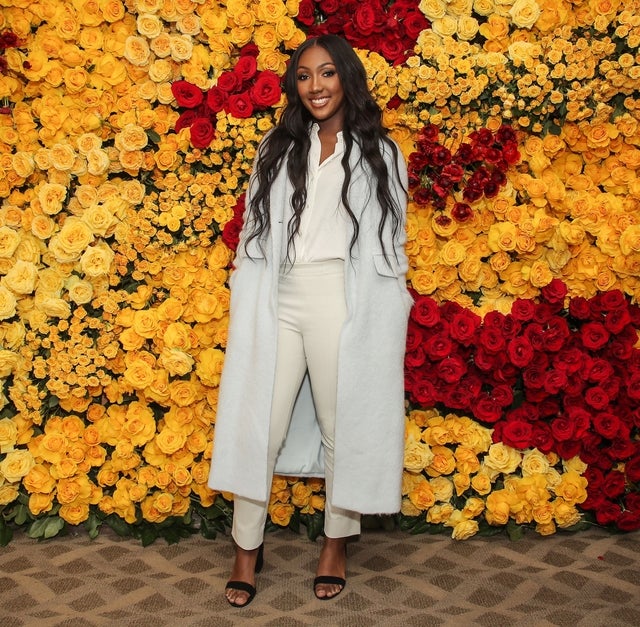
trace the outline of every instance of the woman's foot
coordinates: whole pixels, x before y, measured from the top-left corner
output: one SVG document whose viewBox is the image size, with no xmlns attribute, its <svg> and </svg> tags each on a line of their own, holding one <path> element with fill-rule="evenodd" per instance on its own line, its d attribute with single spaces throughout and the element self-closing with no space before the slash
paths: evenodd
<svg viewBox="0 0 640 627">
<path fill-rule="evenodd" d="M 331 538 L 325 537 L 323 547 L 320 554 L 316 576 L 314 580 L 314 592 L 317 599 L 326 600 L 336 597 L 344 588 L 346 584 L 346 538 Z"/>
<path fill-rule="evenodd" d="M 259 547 L 252 550 L 246 550 L 236 546 L 236 551 L 234 563 L 230 578 L 226 585 L 225 596 L 228 602 L 235 607 L 243 607 L 249 604 L 254 598 L 256 592 L 255 587 L 255 573 L 260 571 L 262 567 L 263 557 L 263 544 Z"/>
</svg>

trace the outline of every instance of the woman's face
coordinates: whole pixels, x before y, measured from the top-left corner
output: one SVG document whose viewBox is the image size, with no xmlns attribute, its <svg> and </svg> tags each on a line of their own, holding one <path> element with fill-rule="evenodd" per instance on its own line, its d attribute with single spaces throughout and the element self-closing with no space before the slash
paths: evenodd
<svg viewBox="0 0 640 627">
<path fill-rule="evenodd" d="M 303 105 L 320 125 L 321 129 L 337 132 L 343 129 L 345 103 L 343 88 L 332 58 L 322 46 L 317 45 L 311 47 L 304 51 L 299 60 L 297 71 L 297 81 L 298 93 Z"/>
</svg>

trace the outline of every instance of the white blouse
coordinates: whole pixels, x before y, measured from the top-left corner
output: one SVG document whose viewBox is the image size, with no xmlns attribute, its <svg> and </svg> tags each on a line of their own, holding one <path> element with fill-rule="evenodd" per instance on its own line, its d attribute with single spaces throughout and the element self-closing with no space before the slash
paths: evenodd
<svg viewBox="0 0 640 627">
<path fill-rule="evenodd" d="M 320 164 L 321 148 L 317 125 L 313 125 L 311 132 L 311 144 L 308 159 L 307 192 L 307 201 L 301 216 L 300 229 L 294 240 L 295 246 L 295 262 L 305 263 L 345 258 L 348 228 L 351 222 L 341 202 L 341 191 L 344 175 L 341 161 L 344 151 L 342 132 L 338 133 L 336 145 L 333 153 Z M 284 231 L 283 242 L 287 242 L 287 224 L 293 213 L 289 206 L 284 217 L 283 225 Z M 283 263 L 286 256 L 286 244 L 283 248 Z"/>
</svg>

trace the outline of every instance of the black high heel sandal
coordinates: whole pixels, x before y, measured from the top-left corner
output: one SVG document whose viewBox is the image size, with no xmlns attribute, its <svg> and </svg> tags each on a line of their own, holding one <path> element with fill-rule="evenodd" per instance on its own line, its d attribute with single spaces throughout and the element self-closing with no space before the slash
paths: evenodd
<svg viewBox="0 0 640 627">
<path fill-rule="evenodd" d="M 248 593 L 248 599 L 243 603 L 237 603 L 230 600 L 224 595 L 230 605 L 241 608 L 249 605 L 255 596 L 256 592 L 256 587 L 244 581 L 234 580 L 230 580 L 226 583 L 225 590 L 230 589 L 242 591 Z M 264 564 L 264 544 L 259 546 L 254 573 L 260 573 Z"/>
<path fill-rule="evenodd" d="M 334 599 L 343 591 L 346 586 L 346 579 L 337 576 L 329 575 L 321 575 L 314 578 L 313 587 L 316 598 L 320 600 L 329 600 Z M 317 593 L 317 586 L 323 584 L 334 584 L 340 586 L 340 590 L 332 595 L 319 596 Z M 346 560 L 347 554 L 347 546 L 345 542 L 344 551 Z"/>
</svg>

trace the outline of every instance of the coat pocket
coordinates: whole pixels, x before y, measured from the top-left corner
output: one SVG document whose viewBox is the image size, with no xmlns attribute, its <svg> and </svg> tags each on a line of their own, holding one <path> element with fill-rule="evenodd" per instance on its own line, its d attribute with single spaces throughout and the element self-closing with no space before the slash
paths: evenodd
<svg viewBox="0 0 640 627">
<path fill-rule="evenodd" d="M 398 278 L 399 274 L 398 263 L 392 255 L 378 254 L 374 254 L 373 259 L 376 270 L 377 273 L 382 276 Z"/>
</svg>

